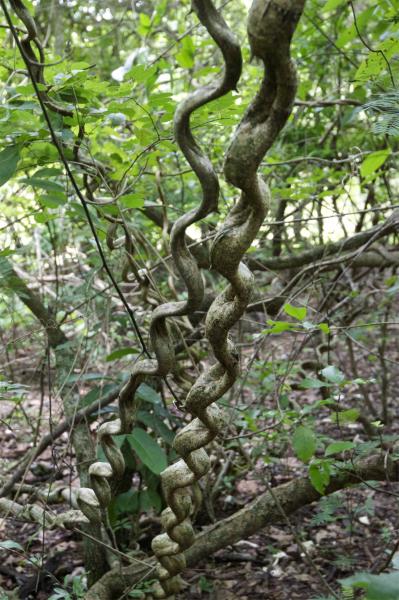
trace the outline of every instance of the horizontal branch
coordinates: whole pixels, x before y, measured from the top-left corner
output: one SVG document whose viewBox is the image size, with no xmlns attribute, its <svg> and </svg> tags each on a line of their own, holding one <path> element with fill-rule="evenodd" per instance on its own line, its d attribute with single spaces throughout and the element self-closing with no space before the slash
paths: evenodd
<svg viewBox="0 0 399 600">
<path fill-rule="evenodd" d="M 277 271 L 281 270 L 299 268 L 313 263 L 328 256 L 358 249 L 371 240 L 376 241 L 388 235 L 399 231 L 399 211 L 395 210 L 385 222 L 379 225 L 362 232 L 357 233 L 350 237 L 341 239 L 339 241 L 317 246 L 307 251 L 290 256 L 263 258 L 253 261 L 252 269 L 260 271 L 266 271 L 270 270 Z"/>
<path fill-rule="evenodd" d="M 296 100 L 294 104 L 296 106 L 301 106 L 311 108 L 319 108 L 337 106 L 361 106 L 362 103 L 354 99 L 334 99 L 332 100 L 322 100 L 306 101 Z"/>
<path fill-rule="evenodd" d="M 295 255 L 265 258 L 261 257 L 257 258 L 249 256 L 246 261 L 249 268 L 254 271 L 278 271 L 299 268 L 314 263 L 331 255 L 356 250 L 371 240 L 376 241 L 399 230 L 399 210 L 394 210 L 390 217 L 384 222 L 365 231 L 357 233 L 352 236 L 333 242 L 311 248 L 311 249 Z M 365 255 L 360 255 L 353 260 L 351 266 L 356 267 L 383 267 L 398 264 L 398 252 L 392 253 L 390 257 L 387 252 L 384 260 L 370 252 Z M 206 244 L 196 245 L 191 239 L 187 237 L 187 242 L 200 267 L 209 268 L 209 250 Z M 158 226 L 162 227 L 163 220 L 161 210 L 153 207 L 143 210 L 144 214 Z"/>
<path fill-rule="evenodd" d="M 273 488 L 273 494 L 266 492 L 261 495 L 231 516 L 209 527 L 199 534 L 194 544 L 186 553 L 187 566 L 198 565 L 199 561 L 207 559 L 214 553 L 228 546 L 253 535 L 266 526 L 281 520 L 281 507 L 288 516 L 301 508 L 317 500 L 322 496 L 316 491 L 307 477 L 293 479 L 289 482 Z M 384 455 L 380 454 L 359 461 L 351 468 L 341 470 L 337 475 L 333 476 L 325 494 L 330 494 L 351 485 L 367 481 L 399 481 L 398 462 L 393 461 Z M 151 575 L 148 568 L 127 567 L 114 569 L 105 574 L 86 594 L 85 600 L 112 600 L 119 597 L 140 580 Z"/>
<path fill-rule="evenodd" d="M 0 513 L 6 518 L 11 516 L 20 520 L 37 523 L 42 527 L 51 528 L 64 527 L 71 528 L 88 523 L 88 519 L 83 514 L 80 510 L 69 510 L 63 513 L 58 514 L 52 513 L 44 509 L 40 506 L 36 504 L 26 504 L 22 505 L 6 498 L 0 498 Z"/>
</svg>

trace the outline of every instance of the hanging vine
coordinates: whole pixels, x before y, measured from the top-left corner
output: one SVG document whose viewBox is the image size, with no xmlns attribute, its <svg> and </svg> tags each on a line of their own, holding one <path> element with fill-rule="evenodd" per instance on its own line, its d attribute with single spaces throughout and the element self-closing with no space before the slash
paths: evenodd
<svg viewBox="0 0 399 600">
<path fill-rule="evenodd" d="M 250 9 L 247 29 L 252 55 L 263 61 L 265 73 L 259 90 L 237 129 L 226 155 L 224 170 L 227 181 L 241 191 L 241 197 L 231 211 L 216 238 L 211 249 L 211 266 L 228 280 L 228 286 L 215 300 L 209 309 L 206 320 L 206 334 L 217 362 L 198 378 L 187 396 L 185 408 L 192 416 L 191 422 L 178 433 L 173 445 L 181 459 L 161 473 L 164 494 L 168 507 L 163 513 L 162 522 L 165 532 L 153 539 L 152 548 L 158 560 L 157 574 L 159 581 L 153 593 L 154 598 L 171 598 L 182 589 L 183 583 L 180 574 L 185 568 L 184 551 L 193 544 L 195 537 L 191 518 L 200 500 L 196 484 L 210 469 L 210 461 L 205 448 L 217 435 L 223 423 L 223 417 L 215 402 L 223 396 L 236 380 L 239 368 L 237 351 L 229 335 L 231 329 L 239 320 L 247 307 L 253 287 L 253 276 L 241 259 L 255 238 L 267 212 L 270 199 L 268 188 L 257 172 L 261 161 L 290 115 L 296 92 L 296 71 L 290 56 L 290 44 L 292 36 L 306 0 L 255 0 Z M 206 2 L 209 13 L 214 9 Z"/>
</svg>

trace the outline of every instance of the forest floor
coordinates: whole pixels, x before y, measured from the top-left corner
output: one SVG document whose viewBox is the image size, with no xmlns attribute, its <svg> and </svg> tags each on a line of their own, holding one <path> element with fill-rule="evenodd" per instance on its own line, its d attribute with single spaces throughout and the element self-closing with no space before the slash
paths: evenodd
<svg viewBox="0 0 399 600">
<path fill-rule="evenodd" d="M 340 591 L 338 580 L 362 570 L 378 573 L 385 565 L 388 556 L 397 550 L 399 538 L 399 513 L 397 509 L 397 485 L 379 482 L 373 489 L 364 485 L 343 490 L 299 510 L 286 521 L 277 522 L 250 538 L 225 549 L 185 573 L 186 591 L 180 596 L 181 600 L 202 598 L 211 600 L 256 599 L 279 600 L 318 600 L 332 598 L 331 591 Z M 84 577 L 81 540 L 78 534 L 68 530 L 44 530 L 39 526 L 8 517 L 0 519 L 0 541 L 11 540 L 16 543 L 15 547 L 0 548 L 0 599 L 74 600 L 83 597 Z M 213 507 L 215 518 L 222 519 L 242 507 L 266 490 L 265 478 L 274 486 L 306 473 L 303 464 L 295 458 L 288 441 L 282 449 L 275 446 L 276 456 L 268 462 L 258 458 L 242 476 L 237 469 L 223 480 Z M 23 410 L 16 411 L 12 403 L 2 402 L 0 408 L 1 424 L 10 423 L 9 427 L 1 427 L 0 440 L 2 451 L 1 471 L 24 456 L 36 432 L 37 415 L 40 409 L 44 423 L 49 416 L 49 400 L 33 384 L 23 402 Z M 26 477 L 26 483 L 35 487 L 52 480 L 57 484 L 77 485 L 69 443 L 69 437 L 66 432 L 57 441 L 55 445 L 44 452 Z M 331 435 L 331 419 L 318 415 L 318 432 Z M 365 439 L 361 424 L 352 423 L 348 432 L 349 438 Z M 210 523 L 209 507 L 199 515 L 199 527 Z M 142 547 L 149 547 L 150 537 L 158 532 L 156 527 L 139 540 Z M 75 591 L 69 595 L 57 594 L 56 589 L 70 589 L 74 579 Z M 52 411 L 53 422 L 60 418 L 55 401 Z M 253 449 L 254 438 L 248 438 L 248 449 Z M 23 501 L 29 502 L 29 496 L 23 495 Z M 315 390 L 307 390 L 308 397 Z M 14 410 L 13 419 L 8 418 Z M 389 434 L 398 434 L 391 429 Z"/>
<path fill-rule="evenodd" d="M 289 518 L 289 522 L 277 522 L 249 539 L 219 552 L 205 563 L 186 571 L 187 588 L 181 599 L 245 600 L 266 598 L 270 600 L 304 600 L 329 597 L 328 586 L 338 591 L 338 580 L 358 571 L 365 570 L 377 572 L 399 539 L 399 517 L 396 495 L 385 494 L 392 488 L 389 484 L 378 483 L 378 491 L 363 486 L 338 492 L 318 503 L 302 508 Z M 65 583 L 83 576 L 81 542 L 78 535 L 68 530 L 43 530 L 36 525 L 8 518 L 2 520 L 0 539 L 13 541 L 21 545 L 23 549 L 0 549 L 0 589 L 4 592 L 2 598 L 15 598 L 44 600 L 54 596 L 56 588 L 65 588 Z M 274 486 L 304 473 L 301 464 L 292 456 L 282 462 L 268 465 L 258 460 L 254 469 L 235 479 L 228 490 L 222 488 L 214 509 L 217 518 L 222 518 L 243 506 L 265 490 L 264 477 L 271 477 Z M 24 440 L 32 435 L 27 428 L 24 435 L 21 431 L 2 440 L 2 456 L 6 461 L 19 459 L 26 451 Z M 37 485 L 44 482 L 53 469 L 55 455 L 48 449 L 35 466 L 34 473 L 27 476 L 27 484 Z M 58 476 L 57 483 L 68 484 L 67 477 L 70 470 L 67 452 L 64 457 L 65 465 Z M 37 397 L 31 399 L 26 408 L 28 414 L 37 404 Z M 65 437 L 57 444 L 56 453 L 60 456 L 66 441 Z M 64 598 L 79 598 L 79 584 L 76 593 Z M 209 523 L 206 514 L 201 514 L 201 520 Z"/>
</svg>

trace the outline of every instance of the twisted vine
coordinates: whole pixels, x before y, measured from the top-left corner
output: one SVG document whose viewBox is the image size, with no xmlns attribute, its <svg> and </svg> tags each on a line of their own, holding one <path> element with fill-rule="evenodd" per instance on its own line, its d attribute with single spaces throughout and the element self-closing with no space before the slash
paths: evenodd
<svg viewBox="0 0 399 600">
<path fill-rule="evenodd" d="M 186 399 L 185 407 L 192 416 L 191 422 L 178 433 L 173 445 L 181 459 L 161 473 L 164 494 L 168 507 L 162 514 L 162 522 L 165 532 L 153 539 L 152 548 L 158 560 L 157 574 L 159 581 L 152 594 L 156 598 L 172 598 L 184 587 L 180 574 L 185 567 L 184 551 L 193 544 L 195 536 L 191 518 L 199 500 L 196 482 L 209 471 L 210 461 L 205 448 L 217 435 L 224 421 L 216 403 L 235 382 L 239 372 L 238 355 L 229 335 L 230 330 L 242 316 L 250 299 L 253 286 L 253 276 L 241 259 L 255 238 L 267 212 L 270 199 L 269 190 L 257 172 L 260 162 L 273 143 L 291 113 L 296 91 L 296 72 L 290 56 L 290 42 L 306 0 L 254 0 L 249 13 L 247 31 L 252 54 L 263 61 L 265 72 L 260 88 L 237 129 L 226 155 L 224 170 L 227 181 L 241 191 L 240 199 L 230 212 L 211 249 L 211 266 L 228 280 L 228 287 L 215 299 L 208 312 L 205 325 L 206 333 L 217 362 L 196 380 Z"/>
<path fill-rule="evenodd" d="M 38 37 L 37 27 L 35 21 L 21 0 L 10 0 L 10 4 L 13 10 L 23 23 L 26 29 L 26 34 L 21 40 L 21 45 L 24 55 L 25 60 L 29 63 L 32 76 L 36 83 L 48 88 L 44 76 L 44 68 L 51 65 L 45 64 L 45 59 L 43 47 Z M 40 89 L 40 95 L 44 104 L 53 111 L 65 116 L 72 116 L 73 111 L 65 106 L 57 103 L 47 95 L 47 90 Z M 37 58 L 34 48 L 35 48 L 38 54 Z"/>
<path fill-rule="evenodd" d="M 112 496 L 112 480 L 121 478 L 124 468 L 123 455 L 113 439 L 114 434 L 128 433 L 131 429 L 138 406 L 136 392 L 138 387 L 146 377 L 154 375 L 164 377 L 173 367 L 175 363 L 173 344 L 166 323 L 167 318 L 187 315 L 199 309 L 204 298 L 204 285 L 197 262 L 187 247 L 185 233 L 187 228 L 217 209 L 219 192 L 219 184 L 217 176 L 209 159 L 202 151 L 191 134 L 190 121 L 191 114 L 200 107 L 224 95 L 235 88 L 241 73 L 241 55 L 239 45 L 210 0 L 192 0 L 192 6 L 198 17 L 220 49 L 224 58 L 225 66 L 221 77 L 207 86 L 198 89 L 184 100 L 178 107 L 175 114 L 174 125 L 175 138 L 187 160 L 200 181 L 202 192 L 202 199 L 200 205 L 181 216 L 175 223 L 171 232 L 171 252 L 178 271 L 187 289 L 187 300 L 162 304 L 153 310 L 150 328 L 150 337 L 155 359 L 145 358 L 134 365 L 130 378 L 118 397 L 120 418 L 103 424 L 98 431 L 98 439 L 109 462 L 95 462 L 88 468 L 92 487 L 79 489 L 77 500 L 82 512 L 93 522 L 103 521 L 103 511 L 109 503 Z"/>
</svg>

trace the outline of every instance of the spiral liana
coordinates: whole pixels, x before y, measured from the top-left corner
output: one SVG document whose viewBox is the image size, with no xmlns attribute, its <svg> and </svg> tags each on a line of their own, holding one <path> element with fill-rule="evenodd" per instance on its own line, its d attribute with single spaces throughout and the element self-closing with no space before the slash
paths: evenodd
<svg viewBox="0 0 399 600">
<path fill-rule="evenodd" d="M 268 187 L 257 172 L 262 159 L 273 143 L 291 113 L 297 86 L 295 68 L 290 56 L 291 39 L 304 6 L 305 0 L 254 0 L 249 12 L 247 30 L 252 55 L 264 63 L 264 76 L 259 90 L 240 123 L 227 150 L 224 168 L 226 181 L 241 191 L 240 198 L 228 215 L 211 248 L 211 267 L 227 279 L 228 285 L 212 304 L 207 314 L 205 328 L 216 362 L 196 380 L 186 399 L 185 408 L 192 417 L 191 422 L 178 433 L 174 442 L 174 448 L 181 459 L 161 473 L 164 496 L 168 507 L 162 512 L 162 524 L 165 532 L 153 539 L 152 548 L 158 561 L 157 573 L 158 581 L 149 597 L 172 599 L 185 585 L 179 574 L 185 569 L 185 551 L 194 543 L 195 536 L 191 517 L 199 501 L 197 483 L 210 469 L 210 460 L 205 448 L 217 435 L 223 425 L 222 413 L 215 402 L 223 396 L 235 382 L 239 373 L 238 353 L 229 335 L 232 328 L 242 316 L 249 302 L 253 286 L 253 275 L 242 260 L 245 253 L 255 239 L 267 212 L 270 200 Z"/>
<path fill-rule="evenodd" d="M 89 467 L 90 483 L 91 487 L 81 488 L 77 495 L 78 506 L 91 522 L 104 521 L 104 510 L 110 502 L 113 491 L 112 486 L 121 476 L 124 470 L 124 458 L 113 438 L 115 434 L 130 433 L 139 404 L 136 392 L 140 384 L 149 376 L 165 377 L 173 368 L 175 364 L 173 342 L 168 330 L 167 319 L 190 314 L 198 310 L 202 303 L 204 295 L 204 283 L 197 263 L 186 244 L 186 229 L 191 225 L 201 220 L 217 209 L 219 194 L 219 181 L 211 162 L 199 146 L 191 133 L 190 124 L 190 117 L 195 110 L 235 89 L 241 74 L 242 62 L 240 48 L 225 22 L 210 0 L 192 0 L 192 8 L 221 51 L 224 59 L 224 68 L 220 76 L 208 85 L 197 89 L 184 100 L 177 108 L 174 119 L 174 128 L 175 138 L 189 164 L 198 178 L 202 189 L 202 198 L 199 205 L 183 215 L 175 223 L 171 232 L 171 251 L 174 263 L 187 289 L 187 299 L 183 301 L 165 303 L 155 308 L 152 314 L 150 326 L 150 339 L 155 358 L 146 357 L 136 363 L 127 382 L 123 387 L 118 398 L 119 418 L 101 425 L 98 430 L 98 439 L 109 463 L 97 461 Z"/>
</svg>

